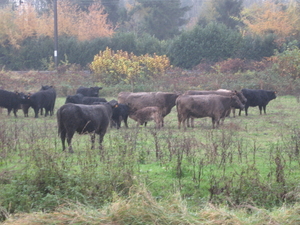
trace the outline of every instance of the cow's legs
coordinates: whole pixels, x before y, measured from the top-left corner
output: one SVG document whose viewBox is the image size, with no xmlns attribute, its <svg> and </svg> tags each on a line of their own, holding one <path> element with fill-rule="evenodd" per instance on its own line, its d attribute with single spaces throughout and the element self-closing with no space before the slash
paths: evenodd
<svg viewBox="0 0 300 225">
<path fill-rule="evenodd" d="M 9 116 L 12 110 L 12 108 L 7 108 L 8 113 L 8 117 Z"/>
<path fill-rule="evenodd" d="M 248 110 L 249 106 L 246 107 L 245 105 L 245 115 L 248 116 Z"/>
<path fill-rule="evenodd" d="M 261 116 L 262 112 L 262 106 L 259 106 L 260 114 Z"/>
<path fill-rule="evenodd" d="M 232 113 L 234 118 L 235 118 L 235 108 L 231 108 Z"/>
<path fill-rule="evenodd" d="M 266 114 L 266 105 L 263 105 L 264 114 Z"/>
<path fill-rule="evenodd" d="M 68 131 L 67 134 L 67 140 L 69 151 L 69 153 L 74 153 L 74 151 L 73 151 L 71 142 L 74 134 L 76 132 L 74 131 Z"/>
<path fill-rule="evenodd" d="M 128 117 L 126 117 L 122 120 L 124 120 L 124 125 L 125 123 L 126 128 L 128 128 L 128 124 L 127 121 Z M 121 123 L 120 122 L 120 124 L 121 124 Z"/>
<path fill-rule="evenodd" d="M 194 128 L 194 118 L 191 118 L 191 127 Z"/>
<path fill-rule="evenodd" d="M 91 149 L 94 149 L 95 147 L 95 132 L 94 132 L 89 136 L 91 136 L 91 140 L 92 146 L 91 144 Z"/>
<path fill-rule="evenodd" d="M 66 131 L 64 130 L 60 132 L 60 139 L 61 137 L 63 152 L 65 149 L 65 145 Z"/>
<path fill-rule="evenodd" d="M 34 109 L 35 114 L 35 118 L 38 118 L 39 109 L 40 108 L 36 107 Z"/>
<path fill-rule="evenodd" d="M 14 108 L 13 111 L 15 117 L 17 117 L 17 114 L 16 114 L 18 110 L 17 108 Z"/>
</svg>

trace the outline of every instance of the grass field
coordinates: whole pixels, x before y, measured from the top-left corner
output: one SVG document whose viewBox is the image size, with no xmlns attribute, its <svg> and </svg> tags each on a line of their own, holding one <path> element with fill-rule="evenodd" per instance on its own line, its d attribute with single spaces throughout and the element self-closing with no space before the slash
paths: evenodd
<svg viewBox="0 0 300 225">
<path fill-rule="evenodd" d="M 267 115 L 259 115 L 258 107 L 249 107 L 249 117 L 244 115 L 226 119 L 223 126 L 213 130 L 210 118 L 195 119 L 195 129 L 178 130 L 176 108 L 166 117 L 164 128 L 157 130 L 151 122 L 145 127 L 136 128 L 135 122 L 129 119 L 129 130 L 123 127 L 119 130 L 109 129 L 104 139 L 104 149 L 90 150 L 90 135 L 75 135 L 73 139 L 74 154 L 63 152 L 60 140 L 57 134 L 56 116 L 34 119 L 32 109 L 28 118 L 24 118 L 22 111 L 18 112 L 18 118 L 6 116 L 6 109 L 0 116 L 0 190 L 0 206 L 7 213 L 42 211 L 51 211 L 67 201 L 77 202 L 97 208 L 102 207 L 115 200 L 117 196 L 128 196 L 133 187 L 143 185 L 158 203 L 178 193 L 185 202 L 190 211 L 196 211 L 209 202 L 216 205 L 221 204 L 233 207 L 247 205 L 269 209 L 287 204 L 295 204 L 299 198 L 300 161 L 299 156 L 300 127 L 299 104 L 294 96 L 279 96 L 267 105 Z M 65 98 L 58 98 L 55 112 L 64 102 Z"/>
</svg>

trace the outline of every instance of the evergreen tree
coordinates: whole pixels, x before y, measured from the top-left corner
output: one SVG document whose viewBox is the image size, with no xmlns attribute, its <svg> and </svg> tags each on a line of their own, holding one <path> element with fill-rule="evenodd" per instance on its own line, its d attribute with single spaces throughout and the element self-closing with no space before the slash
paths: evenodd
<svg viewBox="0 0 300 225">
<path fill-rule="evenodd" d="M 171 38 L 180 33 L 180 27 L 187 23 L 187 19 L 184 19 L 184 15 L 191 7 L 181 7 L 180 0 L 137 0 L 140 4 L 135 7 L 132 12 L 133 17 L 135 13 L 143 16 L 143 22 L 139 26 L 139 30 L 144 33 L 145 32 L 150 34 L 161 40 Z M 143 11 L 143 13 L 140 12 Z"/>
<path fill-rule="evenodd" d="M 108 14 L 108 20 L 115 24 L 118 22 L 119 18 L 119 4 L 120 0 L 102 0 L 101 2 L 102 4 L 105 8 L 105 10 Z"/>
<path fill-rule="evenodd" d="M 237 26 L 242 24 L 241 19 L 241 13 L 243 9 L 243 0 L 210 0 L 204 3 L 202 11 L 199 17 L 198 24 L 204 26 L 213 21 L 214 22 L 222 23 L 228 27 L 229 28 L 233 29 L 237 28 Z"/>
<path fill-rule="evenodd" d="M 216 11 L 218 12 L 219 16 L 216 18 L 217 22 L 225 24 L 228 27 L 233 29 L 237 27 L 240 23 L 241 25 L 241 12 L 243 8 L 242 6 L 243 2 L 243 0 L 221 0 L 223 1 L 218 0 L 219 5 L 218 3 L 216 6 Z"/>
</svg>

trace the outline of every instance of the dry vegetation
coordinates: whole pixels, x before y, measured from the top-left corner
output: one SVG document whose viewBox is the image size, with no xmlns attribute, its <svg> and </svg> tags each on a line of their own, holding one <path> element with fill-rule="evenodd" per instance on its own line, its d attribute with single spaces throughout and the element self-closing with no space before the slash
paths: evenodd
<svg viewBox="0 0 300 225">
<path fill-rule="evenodd" d="M 57 135 L 56 121 L 55 117 L 34 119 L 31 113 L 27 119 L 19 112 L 19 118 L 7 117 L 5 109 L 1 115 L 0 183 L 4 196 L 0 194 L 0 218 L 5 219 L 4 224 L 196 224 L 297 224 L 299 216 L 299 188 L 298 181 L 299 159 L 297 151 L 300 134 L 297 115 L 299 104 L 294 97 L 283 95 L 279 93 L 279 97 L 271 102 L 267 109 L 268 115 L 259 116 L 258 108 L 249 108 L 249 117 L 228 118 L 220 129 L 211 130 L 211 121 L 207 119 L 196 119 L 196 128 L 185 131 L 177 130 L 177 121 L 175 108 L 166 118 L 166 127 L 155 131 L 153 122 L 146 128 L 136 129 L 133 121 L 129 121 L 130 128 L 124 132 L 125 128 L 119 130 L 111 129 L 105 137 L 104 143 L 105 151 L 100 154 L 90 150 L 89 136 L 74 135 L 74 155 L 62 153 L 60 141 Z M 268 89 L 280 89 L 284 93 L 292 93 L 296 89 L 285 90 L 282 82 L 269 82 L 271 77 L 254 73 L 245 74 L 239 73 L 226 77 L 225 64 L 218 68 L 224 68 L 223 72 L 204 73 L 200 70 L 186 71 L 177 69 L 167 72 L 170 76 L 158 84 L 149 84 L 144 91 L 162 90 L 171 91 L 176 90 L 222 88 L 261 87 Z M 62 105 L 67 94 L 73 94 L 79 85 L 89 86 L 94 84 L 89 74 L 80 72 L 52 73 L 33 72 L 17 73 L 1 71 L 1 84 L 5 89 L 35 92 L 41 85 L 50 84 L 56 87 L 59 97 L 56 104 L 56 109 Z M 109 99 L 116 98 L 118 92 L 132 88 L 125 86 L 105 87 L 99 92 Z"/>
</svg>

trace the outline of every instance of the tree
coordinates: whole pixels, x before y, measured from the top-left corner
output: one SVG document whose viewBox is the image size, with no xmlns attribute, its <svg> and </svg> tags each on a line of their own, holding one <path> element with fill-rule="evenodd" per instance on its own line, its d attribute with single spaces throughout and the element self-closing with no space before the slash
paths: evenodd
<svg viewBox="0 0 300 225">
<path fill-rule="evenodd" d="M 189 7 L 181 7 L 180 0 L 164 1 L 166 0 L 137 0 L 138 4 L 131 10 L 131 17 L 133 18 L 138 14 L 142 22 L 138 25 L 139 29 L 138 30 L 142 33 L 146 32 L 152 35 L 161 40 L 165 39 L 172 38 L 180 33 L 180 27 L 187 23 L 187 20 L 183 18 L 185 13 L 191 8 Z"/>
<path fill-rule="evenodd" d="M 53 37 L 53 22 L 48 22 L 53 20 L 53 9 L 46 13 L 38 13 L 34 5 L 26 2 L 18 6 L 16 10 L 12 10 L 9 6 L 1 9 L 0 34 L 1 42 L 7 41 L 14 46 L 18 47 L 21 42 L 28 37 L 33 37 L 46 36 Z M 112 27 L 107 21 L 107 14 L 104 13 L 104 9 L 101 4 L 97 3 L 90 5 L 87 11 L 81 10 L 77 5 L 73 5 L 70 1 L 58 1 L 58 27 L 59 35 L 73 36 L 81 40 L 89 40 L 101 37 L 109 37 L 114 33 L 114 29 Z"/>
<path fill-rule="evenodd" d="M 219 16 L 216 18 L 217 22 L 225 24 L 228 27 L 233 29 L 237 27 L 237 26 L 241 24 L 241 12 L 243 8 L 242 6 L 243 2 L 243 0 L 221 0 L 223 1 L 218 0 L 219 4 L 216 5 L 216 11 L 218 12 Z"/>
<path fill-rule="evenodd" d="M 108 20 L 112 22 L 113 24 L 117 24 L 117 23 L 119 19 L 119 4 L 120 0 L 102 0 L 101 2 L 105 9 L 105 11 L 108 15 Z"/>
<path fill-rule="evenodd" d="M 238 26 L 242 24 L 241 19 L 241 14 L 243 7 L 243 0 L 209 0 L 211 1 L 206 1 L 203 6 L 203 9 L 200 14 L 198 24 L 204 26 L 213 21 L 220 23 L 222 23 L 228 27 L 229 28 L 234 29 L 238 27 Z"/>
<path fill-rule="evenodd" d="M 210 23 L 205 27 L 196 26 L 192 30 L 184 32 L 174 40 L 172 45 L 168 54 L 167 54 L 171 61 L 172 65 L 188 69 L 190 69 L 197 65 L 203 60 L 211 61 L 214 62 L 232 57 L 233 57 L 240 47 L 242 43 L 242 38 L 241 34 L 228 28 L 223 24 L 214 23 Z"/>
<path fill-rule="evenodd" d="M 293 26 L 294 22 L 290 20 L 290 17 L 287 11 L 285 6 L 282 4 L 277 4 L 269 0 L 264 2 L 261 4 L 253 4 L 250 8 L 244 9 L 242 13 L 243 17 L 243 22 L 247 27 L 247 31 L 254 34 L 263 36 L 267 34 L 276 34 L 277 38 L 277 43 L 281 44 L 285 42 L 285 38 L 286 38 L 293 34 L 294 30 Z"/>
</svg>

